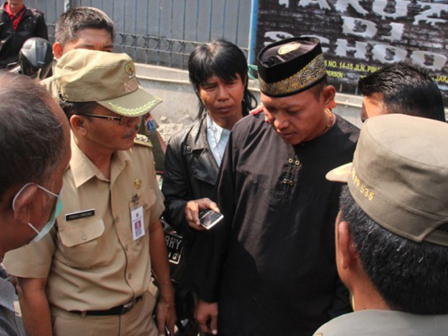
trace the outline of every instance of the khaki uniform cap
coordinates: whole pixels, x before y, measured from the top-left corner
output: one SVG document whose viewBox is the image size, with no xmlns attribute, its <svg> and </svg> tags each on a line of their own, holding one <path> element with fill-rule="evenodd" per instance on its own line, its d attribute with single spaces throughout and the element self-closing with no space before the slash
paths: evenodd
<svg viewBox="0 0 448 336">
<path fill-rule="evenodd" d="M 328 173 L 326 178 L 332 181 L 347 182 L 351 193 L 357 204 L 374 220 L 383 227 L 400 236 L 416 242 L 428 241 L 435 244 L 448 246 L 448 233 L 437 229 L 441 225 L 448 223 L 448 123 L 400 114 L 391 114 L 368 119 L 363 126 L 354 156 L 353 163 L 342 166 Z"/>
<path fill-rule="evenodd" d="M 94 101 L 114 112 L 121 115 L 131 117 L 137 117 L 146 114 L 163 101 L 142 89 L 139 85 L 136 76 L 134 63 L 128 55 L 81 49 L 77 49 L 64 54 L 57 63 L 55 70 L 55 80 L 59 88 L 62 99 L 72 102 L 87 102 Z"/>
</svg>

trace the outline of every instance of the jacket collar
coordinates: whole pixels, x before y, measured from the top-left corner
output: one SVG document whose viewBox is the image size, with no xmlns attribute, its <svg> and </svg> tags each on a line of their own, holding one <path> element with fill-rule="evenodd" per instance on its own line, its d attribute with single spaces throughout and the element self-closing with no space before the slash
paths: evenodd
<svg viewBox="0 0 448 336">
<path fill-rule="evenodd" d="M 207 140 L 206 126 L 207 126 L 206 118 L 207 112 L 205 111 L 199 123 L 195 123 L 190 133 L 191 140 L 189 144 L 190 147 L 192 151 L 199 150 L 208 149 L 209 147 Z"/>
<path fill-rule="evenodd" d="M 206 118 L 206 114 L 204 114 L 201 120 L 193 126 L 186 142 L 185 150 L 190 153 L 194 151 L 202 151 L 198 158 L 194 171 L 194 177 L 198 179 L 214 185 L 217 179 L 219 168 L 208 144 L 206 131 L 207 125 Z"/>
</svg>

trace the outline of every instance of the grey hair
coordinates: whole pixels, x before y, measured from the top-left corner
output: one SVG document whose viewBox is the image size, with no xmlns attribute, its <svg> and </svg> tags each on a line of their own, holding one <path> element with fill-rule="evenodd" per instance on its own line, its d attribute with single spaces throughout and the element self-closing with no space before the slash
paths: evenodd
<svg viewBox="0 0 448 336">
<path fill-rule="evenodd" d="M 53 113 L 50 104 L 52 98 L 48 92 L 40 85 L 24 75 L 18 75 L 0 71 L 0 196 L 13 185 L 30 182 L 42 182 L 54 169 L 62 157 L 65 148 L 64 137 L 64 132 L 60 122 Z"/>
</svg>

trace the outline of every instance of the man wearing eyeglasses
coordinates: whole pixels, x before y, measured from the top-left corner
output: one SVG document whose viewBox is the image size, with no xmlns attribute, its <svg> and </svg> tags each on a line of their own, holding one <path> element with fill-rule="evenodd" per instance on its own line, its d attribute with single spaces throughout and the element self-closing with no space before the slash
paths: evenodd
<svg viewBox="0 0 448 336">
<path fill-rule="evenodd" d="M 0 151 L 1 155 L 0 168 L 0 260 L 3 260 L 4 253 L 40 239 L 54 226 L 56 213 L 61 210 L 60 193 L 64 171 L 70 159 L 70 133 L 68 123 L 61 109 L 44 89 L 27 77 L 0 71 Z M 0 279 L 0 335 L 20 335 L 13 304 L 15 293 L 13 285 L 1 276 Z"/>
<path fill-rule="evenodd" d="M 64 176 L 65 185 L 60 194 L 65 207 L 57 219 L 56 229 L 31 248 L 9 255 L 6 261 L 7 270 L 18 277 L 23 296 L 21 302 L 25 325 L 28 335 L 96 335 L 163 335 L 165 326 L 173 331 L 175 317 L 172 285 L 170 279 L 163 231 L 159 218 L 164 209 L 163 198 L 156 181 L 154 161 L 150 143 L 143 135 L 136 139 L 140 118 L 162 101 L 140 88 L 136 78 L 134 64 L 127 54 L 116 54 L 79 49 L 66 53 L 57 63 L 55 75 L 60 92 L 61 106 L 69 119 L 72 130 L 72 158 Z M 151 268 L 159 286 L 159 301 L 156 312 L 159 330 L 151 317 L 157 300 L 149 291 Z"/>
</svg>

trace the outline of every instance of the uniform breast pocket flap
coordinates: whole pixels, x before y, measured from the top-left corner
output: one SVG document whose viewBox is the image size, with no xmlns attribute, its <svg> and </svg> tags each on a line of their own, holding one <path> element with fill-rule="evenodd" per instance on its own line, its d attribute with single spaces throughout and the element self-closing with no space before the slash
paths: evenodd
<svg viewBox="0 0 448 336">
<path fill-rule="evenodd" d="M 81 219 L 71 222 L 66 222 L 63 227 L 59 226 L 59 236 L 63 244 L 68 247 L 72 247 L 89 242 L 96 239 L 101 236 L 104 232 L 105 228 L 103 220 L 100 218 L 87 218 L 85 219 Z"/>
</svg>

